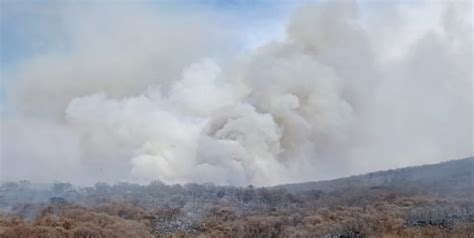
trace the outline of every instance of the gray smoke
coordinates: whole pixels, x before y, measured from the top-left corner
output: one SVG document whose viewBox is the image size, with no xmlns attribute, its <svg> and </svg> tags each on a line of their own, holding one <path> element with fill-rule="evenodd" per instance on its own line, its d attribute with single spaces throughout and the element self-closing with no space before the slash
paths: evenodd
<svg viewBox="0 0 474 238">
<path fill-rule="evenodd" d="M 8 113 L 4 113 L 1 167 L 2 177 L 9 179 L 27 178 L 42 181 L 67 180 L 79 183 L 122 180 L 142 182 L 158 179 L 168 183 L 203 182 L 240 185 L 251 184 L 262 185 L 322 179 L 363 172 L 472 156 L 473 141 L 472 98 L 473 39 L 472 3 L 455 1 L 443 3 L 391 4 L 326 2 L 301 6 L 292 13 L 284 39 L 272 40 L 243 54 L 234 54 L 228 47 L 236 36 L 212 20 L 214 16 L 208 13 L 157 14 L 151 10 L 138 7 L 62 7 L 57 12 L 72 43 L 65 53 L 49 52 L 24 62 L 7 75 Z"/>
</svg>

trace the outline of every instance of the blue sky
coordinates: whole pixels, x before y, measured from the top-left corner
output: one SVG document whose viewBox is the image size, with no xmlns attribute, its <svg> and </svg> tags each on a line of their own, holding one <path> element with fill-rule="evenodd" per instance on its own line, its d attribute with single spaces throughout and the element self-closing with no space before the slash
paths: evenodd
<svg viewBox="0 0 474 238">
<path fill-rule="evenodd" d="M 3 71 L 19 62 L 33 56 L 52 50 L 60 50 L 68 45 L 67 36 L 60 31 L 61 25 L 61 20 L 55 13 L 64 2 L 58 1 L 19 1 L 8 0 L 2 1 L 0 26 L 1 48 L 0 64 Z M 248 45 L 257 44 L 265 38 L 272 38 L 281 33 L 285 22 L 295 2 L 285 1 L 225 0 L 210 0 L 188 1 L 108 1 L 100 3 L 95 1 L 89 1 L 73 4 L 131 4 L 146 5 L 152 8 L 173 10 L 188 9 L 192 11 L 208 11 L 223 19 L 232 27 L 237 26 L 248 34 L 254 34 L 253 39 L 249 39 Z"/>
<path fill-rule="evenodd" d="M 58 52 L 66 52 L 71 43 L 69 38 L 67 26 L 64 25 L 64 5 L 76 7 L 103 5 L 118 6 L 144 6 L 157 12 L 173 14 L 173 11 L 180 12 L 186 11 L 191 12 L 205 12 L 213 17 L 222 27 L 224 31 L 234 31 L 242 39 L 236 39 L 235 47 L 243 51 L 250 50 L 272 39 L 283 38 L 285 26 L 291 11 L 298 1 L 243 0 L 201 0 L 187 1 L 183 0 L 173 1 L 169 0 L 155 1 L 59 1 L 47 0 L 43 1 L 29 0 L 5 0 L 1 3 L 0 26 L 0 73 L 1 79 L 0 102 L 5 102 L 5 84 L 8 80 L 7 74 L 18 66 L 37 56 Z"/>
</svg>

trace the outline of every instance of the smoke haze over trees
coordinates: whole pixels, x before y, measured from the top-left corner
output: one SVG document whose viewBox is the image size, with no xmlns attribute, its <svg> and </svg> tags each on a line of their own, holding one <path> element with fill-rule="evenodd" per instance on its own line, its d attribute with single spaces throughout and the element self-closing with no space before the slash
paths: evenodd
<svg viewBox="0 0 474 238">
<path fill-rule="evenodd" d="M 57 183 L 47 187 L 39 187 L 26 181 L 3 183 L 0 189 L 0 237 L 283 237 L 472 237 L 474 229 L 474 157 L 438 164 L 385 171 L 314 183 L 284 185 L 276 187 L 238 187 L 203 184 L 167 185 L 156 181 L 144 186 L 130 183 L 119 183 L 112 185 L 98 183 L 91 187 L 76 187 L 67 183 Z"/>
<path fill-rule="evenodd" d="M 200 237 L 288 237 L 292 238 L 321 237 L 356 238 L 401 237 L 474 237 L 473 76 L 474 8 L 471 0 L 440 1 L 284 0 L 69 1 L 0 0 L 0 238 Z"/>
</svg>

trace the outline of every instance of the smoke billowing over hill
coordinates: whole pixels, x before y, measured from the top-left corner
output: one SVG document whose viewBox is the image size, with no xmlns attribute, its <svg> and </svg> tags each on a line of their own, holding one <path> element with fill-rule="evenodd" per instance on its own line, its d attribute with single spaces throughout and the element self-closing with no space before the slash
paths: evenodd
<svg viewBox="0 0 474 238">
<path fill-rule="evenodd" d="M 80 184 L 98 181 L 125 181 L 146 182 L 158 179 L 166 183 L 206 182 L 237 185 L 264 185 L 313 180 L 382 169 L 472 156 L 472 55 L 472 4 L 469 0 L 437 3 L 351 3 L 325 2 L 295 7 L 289 18 L 283 38 L 269 41 L 249 50 L 235 53 L 231 46 L 241 39 L 227 26 L 218 22 L 218 17 L 204 8 L 175 7 L 169 11 L 152 8 L 138 4 L 99 4 L 49 3 L 32 10 L 28 4 L 1 3 L 9 11 L 4 17 L 33 14 L 51 18 L 56 23 L 40 30 L 57 36 L 53 48 L 22 60 L 3 74 L 6 96 L 2 116 L 1 178 L 41 181 L 65 180 Z"/>
</svg>

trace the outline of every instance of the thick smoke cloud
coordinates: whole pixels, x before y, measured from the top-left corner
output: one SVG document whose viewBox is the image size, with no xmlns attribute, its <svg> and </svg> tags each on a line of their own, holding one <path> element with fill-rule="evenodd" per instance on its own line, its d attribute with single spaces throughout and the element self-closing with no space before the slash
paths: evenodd
<svg viewBox="0 0 474 238">
<path fill-rule="evenodd" d="M 263 185 L 330 178 L 356 173 L 465 157 L 473 154 L 472 103 L 472 5 L 468 2 L 425 4 L 358 4 L 329 2 L 303 6 L 294 11 L 288 23 L 286 38 L 269 42 L 249 52 L 234 54 L 229 48 L 236 36 L 212 22 L 212 14 L 157 14 L 147 8 L 93 7 L 85 14 L 83 8 L 63 7 L 59 13 L 71 43 L 66 52 L 42 54 L 20 65 L 10 74 L 7 88 L 9 113 L 5 113 L 2 125 L 2 176 L 8 179 L 29 178 L 43 181 L 67 180 L 79 183 L 126 180 L 142 182 L 158 179 L 168 183 L 203 182 L 240 185 L 251 184 Z M 436 16 L 427 24 L 417 24 L 414 19 L 419 15 Z M 410 37 L 396 32 L 415 32 Z"/>
</svg>

